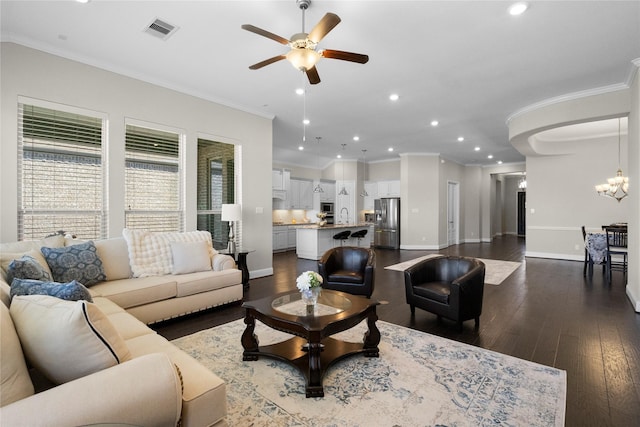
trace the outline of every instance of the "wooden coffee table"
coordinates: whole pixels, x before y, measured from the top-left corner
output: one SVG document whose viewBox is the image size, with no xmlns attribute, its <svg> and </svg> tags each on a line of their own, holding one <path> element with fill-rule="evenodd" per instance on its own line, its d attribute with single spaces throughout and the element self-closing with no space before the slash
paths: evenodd
<svg viewBox="0 0 640 427">
<path fill-rule="evenodd" d="M 244 349 L 243 356 L 244 361 L 256 360 L 261 356 L 277 359 L 287 362 L 299 369 L 307 377 L 306 397 L 324 397 L 322 379 L 328 368 L 334 363 L 348 356 L 361 353 L 366 357 L 379 357 L 380 333 L 375 324 L 378 318 L 376 312 L 377 301 L 336 291 L 323 290 L 319 298 L 315 313 L 310 315 L 306 315 L 306 309 L 299 292 L 287 292 L 253 301 L 244 302 L 242 306 L 246 310 L 245 321 L 246 327 L 241 340 Z M 274 329 L 295 335 L 293 338 L 273 345 L 259 346 L 258 338 L 254 333 L 256 319 Z M 330 336 L 349 329 L 359 324 L 363 319 L 367 319 L 368 331 L 364 334 L 363 343 L 351 343 L 332 338 Z"/>
</svg>

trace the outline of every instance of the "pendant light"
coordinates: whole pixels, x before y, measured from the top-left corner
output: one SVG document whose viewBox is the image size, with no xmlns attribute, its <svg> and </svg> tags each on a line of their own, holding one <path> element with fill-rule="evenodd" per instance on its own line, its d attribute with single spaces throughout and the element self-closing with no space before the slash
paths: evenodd
<svg viewBox="0 0 640 427">
<path fill-rule="evenodd" d="M 619 117 L 618 122 L 618 169 L 615 177 L 607 179 L 607 183 L 596 185 L 595 188 L 600 195 L 616 199 L 619 202 L 628 195 L 629 178 L 624 176 L 620 166 L 621 126 L 621 120 Z"/>
<path fill-rule="evenodd" d="M 367 166 L 366 161 L 366 149 L 362 149 L 363 157 L 363 190 L 361 194 L 359 195 L 362 197 L 368 197 L 369 195 L 366 190 L 365 184 L 366 182 L 366 170 Z"/>
<path fill-rule="evenodd" d="M 349 195 L 348 194 L 344 182 L 344 159 L 342 159 L 342 188 L 338 194 L 338 195 L 343 196 Z M 344 152 L 346 146 L 347 145 L 343 143 L 342 146 L 343 154 Z"/>
<path fill-rule="evenodd" d="M 316 138 L 318 150 L 316 160 L 317 158 L 317 165 L 318 171 L 320 168 L 319 160 L 320 152 L 319 145 L 321 137 L 317 136 Z M 318 181 L 318 183 L 314 189 L 313 190 L 314 193 L 324 193 L 324 189 L 320 186 L 320 181 Z"/>
</svg>

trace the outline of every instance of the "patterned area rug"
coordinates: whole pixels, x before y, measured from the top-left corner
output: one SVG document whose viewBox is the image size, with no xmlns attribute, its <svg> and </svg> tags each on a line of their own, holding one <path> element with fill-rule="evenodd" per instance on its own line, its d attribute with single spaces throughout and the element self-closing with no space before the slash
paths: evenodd
<svg viewBox="0 0 640 427">
<path fill-rule="evenodd" d="M 175 340 L 174 344 L 194 357 L 227 382 L 228 410 L 227 422 L 231 426 L 363 426 L 534 426 L 564 426 L 567 372 L 380 321 L 377 323 L 382 335 L 379 358 L 367 358 L 356 354 L 335 364 L 323 379 L 325 398 L 305 398 L 305 378 L 294 368 L 283 362 L 262 358 L 257 361 L 243 362 L 240 338 L 245 326 L 241 319 L 224 325 Z M 258 322 L 255 331 L 262 345 L 279 342 L 291 336 L 271 329 Z M 335 336 L 346 341 L 361 342 L 367 326 L 364 322 L 354 328 Z"/>
<path fill-rule="evenodd" d="M 522 264 L 518 262 L 505 261 L 479 258 L 485 265 L 485 284 L 499 285 Z M 383 267 L 386 269 L 398 271 L 403 271 L 422 260 L 440 256 L 443 254 L 430 254 L 425 256 L 420 257 L 400 263 Z"/>
</svg>

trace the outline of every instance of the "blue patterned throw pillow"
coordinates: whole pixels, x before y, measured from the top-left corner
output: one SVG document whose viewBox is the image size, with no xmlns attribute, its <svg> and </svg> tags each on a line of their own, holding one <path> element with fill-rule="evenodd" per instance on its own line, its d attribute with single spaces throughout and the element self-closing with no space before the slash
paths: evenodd
<svg viewBox="0 0 640 427">
<path fill-rule="evenodd" d="M 56 282 L 66 283 L 75 280 L 88 287 L 106 280 L 102 262 L 97 254 L 96 246 L 92 240 L 84 243 L 60 248 L 54 248 L 42 247 L 41 251 L 44 256 Z"/>
<path fill-rule="evenodd" d="M 74 280 L 68 283 L 46 282 L 28 279 L 16 279 L 11 282 L 11 289 L 10 294 L 11 298 L 17 295 L 47 295 L 70 301 L 85 300 L 89 302 L 93 302 L 91 295 L 86 287 Z"/>
<path fill-rule="evenodd" d="M 36 259 L 28 255 L 23 255 L 20 259 L 15 259 L 9 264 L 7 272 L 7 280 L 10 284 L 13 278 L 27 279 L 43 280 L 47 281 L 51 280 L 51 276 Z"/>
</svg>

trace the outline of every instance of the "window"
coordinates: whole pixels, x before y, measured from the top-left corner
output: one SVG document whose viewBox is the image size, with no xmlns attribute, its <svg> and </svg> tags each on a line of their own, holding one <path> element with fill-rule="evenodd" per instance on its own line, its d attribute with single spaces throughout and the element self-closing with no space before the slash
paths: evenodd
<svg viewBox="0 0 640 427">
<path fill-rule="evenodd" d="M 128 124 L 126 128 L 125 147 L 125 202 L 126 206 L 125 219 L 126 227 L 134 229 L 143 229 L 153 231 L 183 231 L 184 226 L 180 162 L 180 143 L 181 137 L 179 133 Z"/>
<path fill-rule="evenodd" d="M 61 230 L 83 239 L 94 239 L 106 237 L 107 212 L 103 178 L 105 167 L 103 159 L 103 144 L 106 119 L 87 112 L 42 102 L 20 102 L 18 106 L 18 198 L 18 240 L 40 239 Z"/>
<path fill-rule="evenodd" d="M 241 203 L 236 184 L 236 178 L 239 174 L 235 157 L 238 150 L 234 145 L 202 139 L 198 139 L 198 182 L 197 186 L 198 196 L 198 213 L 197 226 L 198 230 L 206 230 L 211 232 L 215 249 L 227 248 L 229 229 L 228 222 L 221 222 L 221 214 L 222 204 Z M 241 242 L 241 223 L 235 225 L 234 232 L 237 242 Z"/>
</svg>

